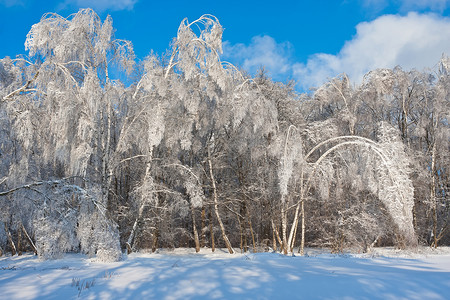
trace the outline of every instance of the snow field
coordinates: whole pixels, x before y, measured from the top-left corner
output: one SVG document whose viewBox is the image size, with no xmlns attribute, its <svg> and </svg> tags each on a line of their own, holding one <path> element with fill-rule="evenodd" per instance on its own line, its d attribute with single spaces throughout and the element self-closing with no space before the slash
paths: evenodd
<svg viewBox="0 0 450 300">
<path fill-rule="evenodd" d="M 68 254 L 61 260 L 41 261 L 31 254 L 13 257 L 9 256 L 0 258 L 0 299 L 284 299 L 450 299 L 450 248 L 444 247 L 434 251 L 424 248 L 415 253 L 398 252 L 392 249 L 375 249 L 372 254 L 356 254 L 334 255 L 322 251 L 307 249 L 307 256 L 303 257 L 284 256 L 276 253 L 235 254 L 231 255 L 226 253 L 226 249 L 218 249 L 214 254 L 208 249 L 202 249 L 199 254 L 195 254 L 193 249 L 179 249 L 152 254 L 144 253 L 134 253 L 115 263 L 101 263 L 79 254 Z"/>
</svg>

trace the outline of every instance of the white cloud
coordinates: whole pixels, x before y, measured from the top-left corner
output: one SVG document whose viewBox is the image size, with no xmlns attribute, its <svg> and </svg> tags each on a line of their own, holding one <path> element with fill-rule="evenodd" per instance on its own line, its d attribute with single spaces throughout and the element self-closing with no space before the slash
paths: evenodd
<svg viewBox="0 0 450 300">
<path fill-rule="evenodd" d="M 450 54 L 450 19 L 436 16 L 432 14 L 420 15 L 416 13 L 410 13 L 406 16 L 388 15 L 380 17 L 373 21 L 357 24 L 357 33 L 352 40 L 347 42 L 337 55 L 333 55 L 322 53 L 311 55 L 306 64 L 298 63 L 293 65 L 292 72 L 303 88 L 320 85 L 329 77 L 333 77 L 342 72 L 347 73 L 353 81 L 359 82 L 365 73 L 376 68 L 392 68 L 398 65 L 405 69 L 415 68 L 420 70 L 427 67 L 433 67 L 439 60 L 443 53 Z"/>
<path fill-rule="evenodd" d="M 360 23 L 356 28 L 357 33 L 352 40 L 346 42 L 337 55 L 319 53 L 311 55 L 306 63 L 294 62 L 292 54 L 292 47 L 289 42 L 277 43 L 271 36 L 260 36 L 254 37 L 249 45 L 240 44 L 232 45 L 228 42 L 224 42 L 224 59 L 240 66 L 252 74 L 260 67 L 264 65 L 274 79 L 284 81 L 287 77 L 296 79 L 300 88 L 304 90 L 323 84 L 326 80 L 344 72 L 355 82 L 360 82 L 364 74 L 377 68 L 392 68 L 398 65 L 407 70 L 414 68 L 421 70 L 425 68 L 431 68 L 436 65 L 443 53 L 450 54 L 450 18 L 445 18 L 432 14 L 418 14 L 412 12 L 405 16 L 391 15 L 382 16 L 373 21 Z"/>
<path fill-rule="evenodd" d="M 98 12 L 101 12 L 107 10 L 115 11 L 124 10 L 131 10 L 138 1 L 139 0 L 94 0 L 96 1 L 88 0 L 66 0 L 62 5 L 62 7 L 73 6 L 80 8 L 91 8 Z"/>
<path fill-rule="evenodd" d="M 248 46 L 240 43 L 238 44 L 232 45 L 228 42 L 224 42 L 223 47 L 223 55 L 221 59 L 228 60 L 248 71 L 253 74 L 263 65 L 274 79 L 286 78 L 291 72 L 291 66 L 289 61 L 292 45 L 288 42 L 278 43 L 270 36 L 265 35 L 263 36 L 257 36 L 252 38 L 251 42 Z"/>
<path fill-rule="evenodd" d="M 393 68 L 398 65 L 407 70 L 414 69 L 421 70 L 435 67 L 443 53 L 450 55 L 450 18 L 440 16 L 433 14 L 420 14 L 411 12 L 405 16 L 395 15 L 384 15 L 370 22 L 364 22 L 356 25 L 356 35 L 344 44 L 338 54 L 317 53 L 310 56 L 306 62 L 296 62 L 293 56 L 293 47 L 289 42 L 277 43 L 271 36 L 260 36 L 254 37 L 249 45 L 240 44 L 232 45 L 228 42 L 224 43 L 224 59 L 240 66 L 254 75 L 260 66 L 264 65 L 274 80 L 284 81 L 291 78 L 297 80 L 299 89 L 306 90 L 312 87 L 318 87 L 329 79 L 345 72 L 353 82 L 359 83 L 367 72 L 379 68 Z"/>
</svg>

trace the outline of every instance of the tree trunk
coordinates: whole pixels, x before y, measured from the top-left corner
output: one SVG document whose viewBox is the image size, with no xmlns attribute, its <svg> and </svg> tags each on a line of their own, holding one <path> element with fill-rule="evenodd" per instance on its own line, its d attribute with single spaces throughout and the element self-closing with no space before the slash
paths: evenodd
<svg viewBox="0 0 450 300">
<path fill-rule="evenodd" d="M 293 223 L 293 224 L 290 231 L 288 242 L 289 251 L 292 252 L 294 247 L 296 233 L 297 231 L 299 215 L 300 206 L 300 202 L 298 202 L 296 208 Z"/>
<path fill-rule="evenodd" d="M 214 231 L 212 211 L 212 207 L 211 205 L 208 214 L 210 230 L 211 245 L 211 249 L 213 253 L 215 250 L 215 242 Z"/>
<path fill-rule="evenodd" d="M 225 232 L 225 229 L 220 216 L 218 209 L 218 201 L 217 192 L 214 175 L 213 174 L 212 164 L 209 149 L 208 150 L 208 160 L 210 177 L 212 184 L 213 191 L 214 211 L 220 227 L 222 233 L 222 237 L 224 240 L 227 248 L 230 254 L 234 254 L 234 251 Z"/>
<path fill-rule="evenodd" d="M 433 226 L 432 230 L 433 234 L 433 238 L 432 247 L 437 248 L 438 241 L 437 224 L 437 212 L 436 191 L 436 180 L 435 176 L 436 172 L 436 163 L 435 165 L 436 157 L 436 144 L 437 143 L 433 142 L 432 152 L 431 167 L 431 181 L 430 196 L 430 200 L 432 207 L 432 216 Z"/>
<path fill-rule="evenodd" d="M 283 250 L 283 241 L 282 241 L 277 228 L 276 227 L 273 221 L 274 220 L 271 220 L 273 229 L 277 240 L 280 245 L 280 251 Z M 276 245 L 276 242 L 275 243 Z"/>
<path fill-rule="evenodd" d="M 294 234 L 293 237 L 292 242 L 290 248 L 290 252 L 293 253 L 294 251 L 294 246 L 296 238 L 298 225 L 298 218 L 295 224 Z"/>
<path fill-rule="evenodd" d="M 9 230 L 6 222 L 4 222 L 5 232 L 6 232 L 9 243 L 10 243 L 12 256 L 16 255 L 17 252 L 16 247 L 13 241 L 11 234 Z"/>
<path fill-rule="evenodd" d="M 196 225 L 195 211 L 193 206 L 191 204 L 191 210 L 193 225 L 193 229 L 194 239 L 196 251 L 197 254 L 200 250 L 200 245 L 197 228 Z"/>
<path fill-rule="evenodd" d="M 282 249 L 284 254 L 287 255 L 287 247 L 288 249 L 287 240 L 287 213 L 285 208 L 285 204 L 283 200 L 282 199 L 281 210 L 281 221 L 282 239 L 281 247 Z"/>
<path fill-rule="evenodd" d="M 302 223 L 301 234 L 301 238 L 300 255 L 302 256 L 304 255 L 304 251 L 305 235 L 305 216 L 304 203 L 304 199 L 302 199 L 301 202 L 301 207 Z"/>
<path fill-rule="evenodd" d="M 256 252 L 256 246 L 254 234 L 252 227 L 251 217 L 249 212 L 248 207 L 246 208 L 248 221 L 249 226 L 252 239 L 253 252 Z"/>
<path fill-rule="evenodd" d="M 133 249 L 133 243 L 136 233 L 139 222 L 141 219 L 143 215 L 145 207 L 147 203 L 146 199 L 144 198 L 139 208 L 138 215 L 134 223 L 128 239 L 126 243 L 127 250 L 127 254 L 128 254 L 132 253 Z M 144 179 L 145 181 L 150 175 L 150 171 L 151 165 L 149 159 L 146 164 L 146 169 Z M 152 154 L 151 152 L 150 157 Z"/>
<path fill-rule="evenodd" d="M 276 237 L 276 233 L 275 226 L 273 221 L 273 219 L 271 223 L 272 225 L 272 233 L 273 243 L 272 241 L 273 247 L 273 251 L 276 252 L 277 252 L 277 246 Z"/>
<path fill-rule="evenodd" d="M 127 250 L 127 254 L 133 253 L 132 252 L 132 243 L 134 239 L 135 233 L 137 228 L 138 222 L 140 218 L 140 214 L 139 214 L 134 223 L 128 239 L 126 243 Z M 141 209 L 140 210 L 141 212 Z"/>
<path fill-rule="evenodd" d="M 152 253 L 153 253 L 157 250 L 158 246 L 158 241 L 159 233 L 158 226 L 155 226 L 155 227 L 152 240 Z"/>
<path fill-rule="evenodd" d="M 205 247 L 206 239 L 205 233 L 206 229 L 205 218 L 206 213 L 205 210 L 206 210 L 204 205 L 202 206 L 201 221 L 201 236 L 200 245 L 202 248 Z"/>
<path fill-rule="evenodd" d="M 21 224 L 21 228 L 28 242 L 32 248 L 35 254 L 36 256 L 37 254 L 37 249 L 31 238 L 25 228 L 23 224 Z"/>
<path fill-rule="evenodd" d="M 128 239 L 126 243 L 127 250 L 127 254 L 128 254 L 132 253 L 133 249 L 133 243 L 135 236 L 137 228 L 139 221 L 141 218 L 142 217 L 146 202 L 144 201 L 139 208 L 138 217 L 136 218 L 131 231 Z"/>
<path fill-rule="evenodd" d="M 244 199 L 240 208 L 240 214 L 237 214 L 238 221 L 240 230 L 240 246 L 241 252 L 245 252 L 244 253 L 248 251 L 248 247 L 246 229 L 245 222 L 246 206 L 245 201 Z"/>
<path fill-rule="evenodd" d="M 243 231 L 241 219 L 238 214 L 237 217 L 239 225 L 240 244 L 240 249 L 242 254 L 244 252 L 243 237 Z"/>
<path fill-rule="evenodd" d="M 102 158 L 102 189 L 104 205 L 108 207 L 109 205 L 108 201 L 109 199 L 109 192 L 112 182 L 112 172 L 110 164 L 110 159 L 111 137 L 111 103 L 107 98 L 106 117 L 104 113 L 101 117 L 106 118 L 106 133 L 104 128 L 101 132 L 104 139 Z"/>
<path fill-rule="evenodd" d="M 297 204 L 294 217 L 293 225 L 291 229 L 288 242 L 289 246 L 290 252 L 293 252 L 297 231 L 299 219 L 299 211 L 301 204 L 303 200 L 303 194 L 304 190 L 303 185 L 303 173 L 302 171 L 300 182 L 301 191 L 300 194 L 300 200 Z"/>
<path fill-rule="evenodd" d="M 247 236 L 245 232 L 246 232 L 245 223 L 243 225 L 244 236 L 243 234 L 244 240 L 244 252 L 247 252 L 248 250 L 248 245 Z"/>
<path fill-rule="evenodd" d="M 20 257 L 22 254 L 22 231 L 23 230 L 19 229 L 17 231 L 18 236 L 17 239 L 17 253 Z"/>
</svg>

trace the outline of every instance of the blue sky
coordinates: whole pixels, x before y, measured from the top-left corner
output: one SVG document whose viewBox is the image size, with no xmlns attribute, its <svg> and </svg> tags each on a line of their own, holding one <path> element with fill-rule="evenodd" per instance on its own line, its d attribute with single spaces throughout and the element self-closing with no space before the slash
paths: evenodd
<svg viewBox="0 0 450 300">
<path fill-rule="evenodd" d="M 63 16 L 76 12 L 80 8 L 91 7 L 104 19 L 108 14 L 112 15 L 117 38 L 131 40 L 138 58 L 144 58 L 152 49 L 159 54 L 168 49 L 171 39 L 176 36 L 178 26 L 184 17 L 193 20 L 206 13 L 216 15 L 224 27 L 224 59 L 253 73 L 264 64 L 270 75 L 276 80 L 285 81 L 291 79 L 297 80 L 300 91 L 319 84 L 345 71 L 355 83 L 360 81 L 364 73 L 375 68 L 401 66 L 405 69 L 416 68 L 420 70 L 433 67 L 444 53 L 450 56 L 450 0 L 361 0 L 261 1 L 185 1 L 105 0 L 90 1 L 84 0 L 41 1 L 25 0 L 0 0 L 0 58 L 25 53 L 24 44 L 27 32 L 47 12 L 55 12 Z"/>
</svg>

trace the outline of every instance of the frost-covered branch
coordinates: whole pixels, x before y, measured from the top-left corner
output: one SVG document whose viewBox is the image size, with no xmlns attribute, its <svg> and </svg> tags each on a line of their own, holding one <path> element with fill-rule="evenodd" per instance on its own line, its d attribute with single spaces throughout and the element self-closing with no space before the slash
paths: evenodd
<svg viewBox="0 0 450 300">
<path fill-rule="evenodd" d="M 23 92 L 34 91 L 36 91 L 36 89 L 29 89 L 29 86 L 35 81 L 39 74 L 39 70 L 38 72 L 36 72 L 32 79 L 28 80 L 27 83 L 20 88 L 14 91 L 3 97 L 4 102 L 5 101 L 9 100 L 16 95 L 17 95 Z"/>
</svg>

